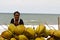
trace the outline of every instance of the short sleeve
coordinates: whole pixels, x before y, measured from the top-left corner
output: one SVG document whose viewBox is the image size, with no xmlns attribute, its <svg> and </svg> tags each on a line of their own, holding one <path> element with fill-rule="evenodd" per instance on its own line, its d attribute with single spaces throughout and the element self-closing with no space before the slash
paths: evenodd
<svg viewBox="0 0 60 40">
<path fill-rule="evenodd" d="M 14 23 L 14 19 L 12 18 L 10 22 L 10 23 Z"/>
</svg>

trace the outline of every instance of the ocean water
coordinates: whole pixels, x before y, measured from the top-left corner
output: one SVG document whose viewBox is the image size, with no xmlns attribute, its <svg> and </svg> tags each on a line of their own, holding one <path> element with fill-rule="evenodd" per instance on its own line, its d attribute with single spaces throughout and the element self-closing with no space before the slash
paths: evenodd
<svg viewBox="0 0 60 40">
<path fill-rule="evenodd" d="M 21 13 L 20 18 L 23 19 L 24 23 L 25 24 L 36 25 L 36 24 L 47 23 L 53 25 L 59 24 L 58 23 L 58 16 L 60 16 L 60 14 L 38 14 L 26 13 Z M 11 20 L 14 16 L 13 17 L 13 13 L 0 13 L 0 24 L 5 24 L 3 25 L 8 24 L 9 24 Z"/>
</svg>

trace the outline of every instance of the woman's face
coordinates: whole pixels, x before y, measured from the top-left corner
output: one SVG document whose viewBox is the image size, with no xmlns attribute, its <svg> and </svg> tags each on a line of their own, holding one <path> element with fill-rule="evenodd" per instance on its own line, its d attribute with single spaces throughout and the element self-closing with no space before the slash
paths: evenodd
<svg viewBox="0 0 60 40">
<path fill-rule="evenodd" d="M 18 21 L 19 20 L 19 16 L 21 16 L 17 13 L 14 15 L 15 21 Z"/>
</svg>

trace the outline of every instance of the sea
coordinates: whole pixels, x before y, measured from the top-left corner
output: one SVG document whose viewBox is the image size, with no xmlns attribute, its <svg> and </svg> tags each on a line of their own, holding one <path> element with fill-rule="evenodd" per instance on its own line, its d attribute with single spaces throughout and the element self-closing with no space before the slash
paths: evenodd
<svg viewBox="0 0 60 40">
<path fill-rule="evenodd" d="M 58 24 L 58 18 L 60 15 L 60 14 L 42 14 L 38 13 L 40 14 L 34 13 L 21 13 L 20 18 L 23 19 L 24 23 L 25 24 L 30 25 L 28 24 L 32 25 L 36 25 L 40 24 L 45 23 L 52 25 L 54 25 Z M 11 20 L 14 16 L 13 13 L 0 13 L 0 24 L 9 24 Z"/>
</svg>

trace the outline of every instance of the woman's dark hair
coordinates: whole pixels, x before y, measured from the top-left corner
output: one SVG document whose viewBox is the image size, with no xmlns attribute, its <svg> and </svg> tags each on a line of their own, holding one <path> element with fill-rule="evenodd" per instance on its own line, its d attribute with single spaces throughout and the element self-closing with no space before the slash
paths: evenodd
<svg viewBox="0 0 60 40">
<path fill-rule="evenodd" d="M 17 13 L 20 15 L 20 12 L 16 11 L 15 10 L 14 15 Z"/>
</svg>

